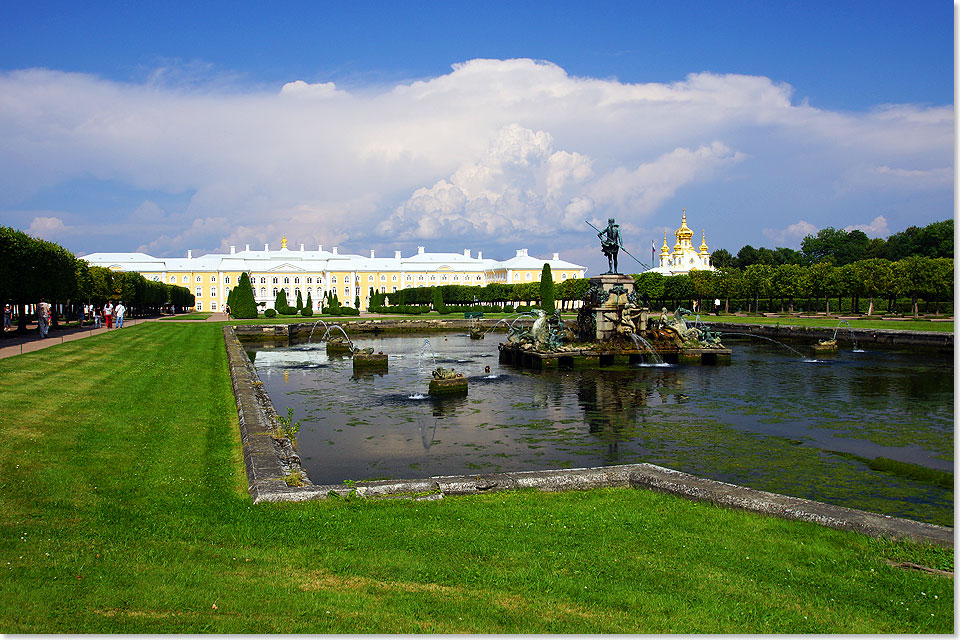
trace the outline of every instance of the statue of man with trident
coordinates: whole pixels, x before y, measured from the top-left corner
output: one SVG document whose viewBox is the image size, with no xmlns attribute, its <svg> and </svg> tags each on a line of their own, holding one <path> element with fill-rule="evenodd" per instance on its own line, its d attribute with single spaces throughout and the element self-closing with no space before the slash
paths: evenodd
<svg viewBox="0 0 960 640">
<path fill-rule="evenodd" d="M 609 274 L 614 274 L 618 273 L 617 268 L 618 253 L 622 244 L 622 240 L 620 232 L 620 226 L 616 224 L 614 218 L 609 218 L 607 227 L 597 235 L 601 241 L 602 252 L 608 259 Z"/>
</svg>

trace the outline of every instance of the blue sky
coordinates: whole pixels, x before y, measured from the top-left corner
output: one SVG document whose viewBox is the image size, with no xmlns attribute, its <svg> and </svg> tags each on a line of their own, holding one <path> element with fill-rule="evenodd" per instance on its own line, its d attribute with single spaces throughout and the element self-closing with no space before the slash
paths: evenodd
<svg viewBox="0 0 960 640">
<path fill-rule="evenodd" d="M 56 241 L 77 252 L 143 250 L 160 256 L 274 242 L 285 233 L 294 244 L 341 246 L 341 252 L 483 249 L 490 256 L 508 257 L 521 246 L 540 256 L 555 251 L 598 272 L 603 261 L 583 221 L 618 217 L 633 253 L 649 258 L 649 245 L 677 227 L 682 207 L 695 231 L 705 230 L 710 247 L 737 250 L 744 244 L 797 247 L 804 234 L 829 225 L 882 235 L 953 216 L 953 6 L 945 2 L 810 2 L 406 2 L 0 3 L 0 198 L 0 221 Z"/>
</svg>

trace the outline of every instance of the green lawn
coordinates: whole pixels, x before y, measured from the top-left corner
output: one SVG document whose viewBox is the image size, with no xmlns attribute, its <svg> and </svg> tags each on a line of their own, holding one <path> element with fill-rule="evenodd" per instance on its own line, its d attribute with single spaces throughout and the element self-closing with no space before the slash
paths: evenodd
<svg viewBox="0 0 960 640">
<path fill-rule="evenodd" d="M 886 321 L 878 319 L 866 320 L 853 320 L 841 321 L 834 317 L 812 318 L 744 316 L 725 315 L 717 316 L 703 314 L 700 321 L 708 324 L 728 322 L 790 326 L 820 327 L 834 329 L 840 325 L 841 332 L 847 329 L 847 322 L 852 329 L 874 329 L 945 332 L 952 333 L 954 328 L 954 322 L 932 322 L 928 320 L 908 320 Z"/>
<path fill-rule="evenodd" d="M 699 504 L 645 491 L 625 489 L 547 494 L 524 492 L 453 498 L 433 502 L 340 500 L 253 506 L 246 492 L 235 410 L 219 324 L 144 323 L 123 331 L 91 337 L 0 361 L 0 633 L 486 633 L 953 633 L 953 580 L 890 566 L 891 561 L 908 561 L 953 571 L 953 551 L 879 541 L 859 535 Z"/>
</svg>

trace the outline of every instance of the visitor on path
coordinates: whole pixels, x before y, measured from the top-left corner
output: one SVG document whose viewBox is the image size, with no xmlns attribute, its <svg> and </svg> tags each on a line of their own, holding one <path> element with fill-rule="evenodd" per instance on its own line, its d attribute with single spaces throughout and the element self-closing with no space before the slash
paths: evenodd
<svg viewBox="0 0 960 640">
<path fill-rule="evenodd" d="M 98 308 L 96 305 L 91 306 L 94 323 L 94 327 L 98 329 L 101 328 L 102 316 L 102 309 Z"/>
<path fill-rule="evenodd" d="M 121 300 L 116 306 L 114 310 L 116 317 L 116 329 L 122 328 L 124 319 L 124 314 L 126 310 Z"/>
<path fill-rule="evenodd" d="M 38 325 L 41 338 L 46 338 L 49 330 L 50 314 L 50 305 L 46 302 L 44 298 L 41 298 L 40 304 L 38 306 Z"/>
<path fill-rule="evenodd" d="M 721 302 L 719 298 L 715 298 L 714 304 L 715 308 L 715 315 L 719 317 L 719 314 Z"/>
<path fill-rule="evenodd" d="M 3 321 L 3 326 L 4 332 L 12 327 L 12 308 L 10 304 L 5 304 L 4 310 Z"/>
<path fill-rule="evenodd" d="M 111 301 L 109 299 L 103 309 L 107 330 L 112 327 L 113 312 L 114 309 Z"/>
<path fill-rule="evenodd" d="M 231 312 L 229 304 L 226 304 L 225 307 L 225 312 L 229 319 L 230 316 L 231 318 Z"/>
</svg>

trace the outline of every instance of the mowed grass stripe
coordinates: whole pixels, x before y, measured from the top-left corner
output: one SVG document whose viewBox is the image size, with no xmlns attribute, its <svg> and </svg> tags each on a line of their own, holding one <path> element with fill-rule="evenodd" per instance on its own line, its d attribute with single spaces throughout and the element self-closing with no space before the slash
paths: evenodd
<svg viewBox="0 0 960 640">
<path fill-rule="evenodd" d="M 447 499 L 436 502 L 366 502 L 356 499 L 253 506 L 244 491 L 236 416 L 219 325 L 147 323 L 0 362 L 0 599 L 0 633 L 162 633 L 345 633 L 349 632 L 466 633 L 842 632 L 849 633 L 952 632 L 952 580 L 889 567 L 887 558 L 952 568 L 952 552 L 901 544 L 699 504 L 644 491 L 610 490 L 548 494 L 524 492 Z"/>
</svg>

